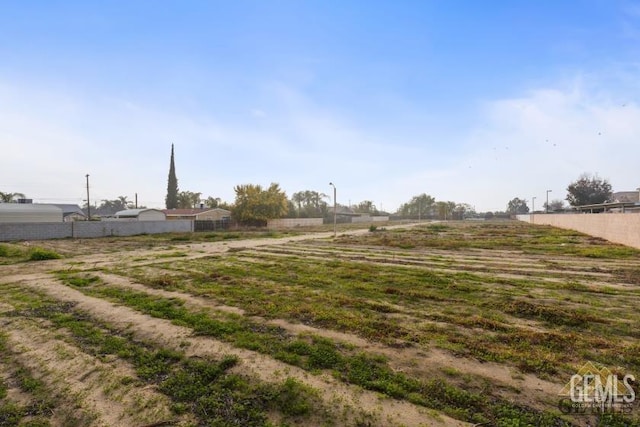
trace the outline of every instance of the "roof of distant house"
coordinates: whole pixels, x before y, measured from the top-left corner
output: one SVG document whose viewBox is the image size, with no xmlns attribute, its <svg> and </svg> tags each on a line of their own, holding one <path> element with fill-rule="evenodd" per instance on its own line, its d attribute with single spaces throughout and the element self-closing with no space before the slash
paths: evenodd
<svg viewBox="0 0 640 427">
<path fill-rule="evenodd" d="M 231 214 L 229 210 L 218 208 L 198 208 L 196 209 L 166 209 L 161 211 L 168 215 L 190 216 L 194 216 L 206 212 L 215 211 L 219 211 Z"/>
<path fill-rule="evenodd" d="M 0 209 L 5 211 L 14 212 L 44 212 L 61 214 L 63 210 L 54 205 L 48 204 L 33 204 L 11 203 L 0 203 Z"/>
<path fill-rule="evenodd" d="M 76 213 L 80 215 L 86 216 L 85 214 L 80 207 L 76 204 L 50 204 L 59 208 L 63 211 L 63 215 L 67 216 L 67 215 Z"/>
<path fill-rule="evenodd" d="M 116 212 L 114 216 L 119 217 L 137 217 L 140 213 L 148 211 L 151 211 L 162 212 L 161 210 L 148 208 L 142 208 L 140 209 L 129 209 L 123 210 Z"/>
</svg>

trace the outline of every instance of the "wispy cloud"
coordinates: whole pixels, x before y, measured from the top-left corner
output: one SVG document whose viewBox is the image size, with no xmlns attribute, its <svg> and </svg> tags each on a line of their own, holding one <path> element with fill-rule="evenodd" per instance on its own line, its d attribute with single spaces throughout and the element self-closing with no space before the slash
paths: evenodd
<svg viewBox="0 0 640 427">
<path fill-rule="evenodd" d="M 403 177 L 393 185 L 405 189 L 403 196 L 433 188 L 436 197 L 468 202 L 483 210 L 503 209 L 512 197 L 543 198 L 547 189 L 553 190 L 553 198 L 565 198 L 567 185 L 585 171 L 595 173 L 610 180 L 616 190 L 635 189 L 639 183 L 635 170 L 640 154 L 640 147 L 636 142 L 640 129 L 640 107 L 635 103 L 620 103 L 606 97 L 589 93 L 579 82 L 567 88 L 549 88 L 533 90 L 521 97 L 491 101 L 485 104 L 482 114 L 484 124 L 470 131 L 466 143 L 466 154 L 455 164 L 444 165 L 439 169 Z"/>
<path fill-rule="evenodd" d="M 398 126 L 363 125 L 326 107 L 320 107 L 300 91 L 281 85 L 258 111 L 269 111 L 262 116 L 248 106 L 243 117 L 222 119 L 204 111 L 182 113 L 125 99 L 52 92 L 6 83 L 0 86 L 0 137 L 3 147 L 3 166 L 0 170 L 0 191 L 20 191 L 36 199 L 62 199 L 80 202 L 84 197 L 84 174 L 91 174 L 93 200 L 110 199 L 137 192 L 142 205 L 162 206 L 166 189 L 170 144 L 175 142 L 179 188 L 233 201 L 233 185 L 250 182 L 264 184 L 278 181 L 289 194 L 303 189 L 328 190 L 329 180 L 337 183 L 340 203 L 369 199 L 389 210 L 416 194 L 426 192 L 440 199 L 471 203 L 479 210 L 502 210 L 512 197 L 543 198 L 547 189 L 553 190 L 553 198 L 565 198 L 565 187 L 583 172 L 593 172 L 611 180 L 615 190 L 637 189 L 637 164 L 640 154 L 637 138 L 640 133 L 640 106 L 586 84 L 582 77 L 567 84 L 531 90 L 518 97 L 492 100 L 481 104 L 473 116 L 459 119 L 477 125 L 448 134 L 430 128 L 405 130 Z M 438 143 L 428 142 L 430 133 L 438 133 Z M 420 132 L 426 135 L 424 144 L 419 144 Z M 412 139 L 412 144 L 394 143 Z"/>
</svg>

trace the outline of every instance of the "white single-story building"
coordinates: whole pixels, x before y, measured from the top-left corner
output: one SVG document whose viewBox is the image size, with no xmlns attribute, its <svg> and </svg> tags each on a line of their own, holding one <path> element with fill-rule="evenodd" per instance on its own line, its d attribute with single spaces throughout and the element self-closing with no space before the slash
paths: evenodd
<svg viewBox="0 0 640 427">
<path fill-rule="evenodd" d="M 56 222 L 63 222 L 63 210 L 53 205 L 45 204 L 0 203 L 0 223 L 19 223 Z"/>
<path fill-rule="evenodd" d="M 114 217 L 119 220 L 144 221 L 159 221 L 166 220 L 165 214 L 161 211 L 157 209 L 149 209 L 145 208 L 143 209 L 129 209 L 120 211 L 115 213 Z"/>
</svg>

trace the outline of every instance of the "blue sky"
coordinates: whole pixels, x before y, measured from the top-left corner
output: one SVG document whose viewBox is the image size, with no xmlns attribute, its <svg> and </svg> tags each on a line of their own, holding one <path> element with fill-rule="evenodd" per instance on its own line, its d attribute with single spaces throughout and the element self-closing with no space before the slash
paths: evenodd
<svg viewBox="0 0 640 427">
<path fill-rule="evenodd" d="M 179 188 L 233 201 L 235 184 L 279 182 L 288 194 L 309 189 L 331 194 L 330 180 L 337 184 L 339 203 L 369 200 L 390 211 L 420 192 L 475 206 L 478 211 L 504 210 L 511 197 L 542 200 L 548 188 L 552 198 L 565 198 L 567 185 L 585 171 L 609 179 L 615 190 L 633 190 L 640 187 L 640 2 L 608 0 L 560 1 L 303 1 L 257 1 L 5 1 L 0 3 L 0 192 L 21 192 L 37 201 L 81 203 L 85 196 L 85 175 L 90 173 L 92 200 L 114 199 L 122 195 L 151 207 L 163 207 L 171 143 L 175 144 Z"/>
</svg>

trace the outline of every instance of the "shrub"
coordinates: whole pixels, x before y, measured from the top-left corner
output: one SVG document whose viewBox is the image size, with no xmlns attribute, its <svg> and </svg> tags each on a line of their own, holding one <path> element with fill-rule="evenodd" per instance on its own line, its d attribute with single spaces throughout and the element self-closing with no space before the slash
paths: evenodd
<svg viewBox="0 0 640 427">
<path fill-rule="evenodd" d="M 36 247 L 29 251 L 29 260 L 35 261 L 57 259 L 61 258 L 61 255 L 51 250 L 47 249 Z"/>
</svg>

